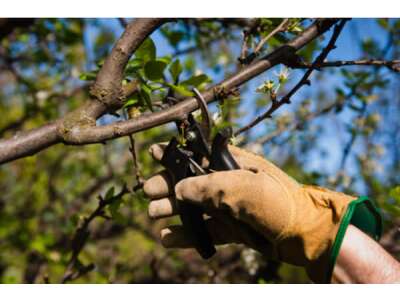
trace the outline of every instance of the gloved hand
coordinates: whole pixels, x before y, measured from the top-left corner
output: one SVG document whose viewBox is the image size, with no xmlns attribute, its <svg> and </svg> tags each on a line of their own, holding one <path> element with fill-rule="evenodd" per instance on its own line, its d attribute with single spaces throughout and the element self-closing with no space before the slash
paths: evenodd
<svg viewBox="0 0 400 300">
<path fill-rule="evenodd" d="M 184 179 L 173 187 L 169 184 L 168 172 L 163 171 L 145 182 L 144 191 L 151 200 L 148 210 L 149 216 L 156 219 L 167 217 L 177 214 L 179 210 L 179 201 L 189 201 L 202 207 L 211 218 L 207 220 L 207 226 L 215 244 L 242 243 L 259 251 L 268 258 L 278 260 L 292 264 L 305 267 L 311 279 L 316 282 L 325 281 L 331 248 L 334 242 L 340 223 L 348 205 L 355 197 L 317 187 L 301 185 L 270 162 L 252 153 L 230 146 L 230 151 L 240 166 L 241 170 L 215 172 L 211 174 Z M 161 231 L 161 242 L 166 247 L 181 248 L 192 247 L 191 236 L 185 236 L 182 226 L 172 226 Z M 165 145 L 157 144 L 149 148 L 153 158 L 160 161 Z"/>
</svg>

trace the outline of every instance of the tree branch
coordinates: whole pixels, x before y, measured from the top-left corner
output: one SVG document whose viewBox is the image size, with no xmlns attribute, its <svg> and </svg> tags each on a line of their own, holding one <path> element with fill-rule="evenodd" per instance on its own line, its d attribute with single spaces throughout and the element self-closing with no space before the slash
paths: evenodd
<svg viewBox="0 0 400 300">
<path fill-rule="evenodd" d="M 241 49 L 241 53 L 239 59 L 239 61 L 243 64 L 247 62 L 246 59 L 248 56 L 248 49 L 249 39 L 251 35 L 257 32 L 260 24 L 261 19 L 254 19 L 250 25 L 247 29 L 243 30 L 243 40 Z"/>
<path fill-rule="evenodd" d="M 346 61 L 344 60 L 327 62 L 323 62 L 315 66 L 317 69 L 322 68 L 331 67 L 354 66 L 369 66 L 386 67 L 391 70 L 396 72 L 400 72 L 400 60 L 392 60 L 392 61 L 372 59 L 362 59 L 358 60 L 350 60 Z M 312 65 L 306 63 L 302 63 L 293 67 L 297 68 L 308 68 Z"/>
<path fill-rule="evenodd" d="M 316 111 L 312 112 L 305 116 L 301 119 L 293 123 L 289 124 L 285 126 L 281 126 L 269 134 L 263 136 L 257 139 L 252 143 L 246 146 L 248 147 L 252 147 L 254 145 L 258 145 L 256 144 L 262 145 L 270 141 L 277 136 L 285 132 L 299 129 L 305 126 L 306 123 L 317 118 L 321 116 L 329 113 L 334 109 L 338 107 L 338 103 L 337 102 L 333 102 L 322 108 Z"/>
<path fill-rule="evenodd" d="M 124 95 L 122 87 L 122 81 L 125 67 L 134 52 L 151 33 L 159 27 L 162 23 L 166 22 L 166 19 L 136 19 L 136 20 L 128 24 L 124 32 L 113 48 L 111 52 L 107 57 L 97 76 L 94 84 L 91 88 L 90 92 L 102 105 L 95 110 L 94 108 L 92 117 L 98 118 L 97 117 L 110 109 L 118 109 L 123 105 Z"/>
<path fill-rule="evenodd" d="M 60 125 L 60 121 L 51 123 L 45 131 L 40 128 L 17 138 L 0 141 L 0 164 L 5 162 L 36 153 L 43 149 L 60 142 L 77 145 L 98 143 L 144 130 L 170 122 L 181 118 L 190 112 L 198 108 L 195 98 L 191 97 L 165 110 L 143 115 L 137 118 L 104 126 L 96 126 L 93 117 L 97 117 L 106 111 L 108 106 L 117 107 L 116 103 L 121 104 L 121 96 L 120 84 L 122 77 L 122 71 L 124 66 L 119 60 L 126 63 L 129 55 L 135 50 L 132 46 L 127 49 L 118 42 L 109 56 L 98 75 L 92 94 L 99 96 L 99 101 L 90 102 L 88 107 L 84 107 L 74 113 L 72 118 L 66 118 Z M 235 88 L 264 72 L 277 64 L 286 63 L 297 51 L 328 30 L 336 23 L 339 19 L 324 19 L 316 21 L 295 38 L 265 57 L 261 58 L 207 91 L 203 92 L 203 96 L 208 102 L 216 100 L 219 93 Z M 135 41 L 135 46 L 139 46 L 138 40 L 142 41 L 152 31 L 148 29 L 144 30 L 141 22 L 136 29 L 131 23 L 126 30 L 133 30 L 128 34 L 124 33 L 123 37 L 128 37 L 131 42 Z M 153 30 L 159 26 L 161 21 L 149 21 Z M 137 33 L 140 37 L 133 38 L 133 32 Z M 141 21 L 146 22 L 142 19 L 133 23 Z M 118 60 L 114 65 L 114 59 Z"/>
<path fill-rule="evenodd" d="M 137 86 L 134 82 L 129 85 L 123 87 L 122 82 L 123 72 L 128 61 L 131 56 L 144 40 L 166 20 L 162 19 L 139 19 L 130 23 L 121 37 L 118 41 L 105 61 L 97 76 L 96 80 L 90 92 L 94 99 L 89 100 L 79 108 L 60 119 L 36 129 L 22 133 L 18 133 L 12 138 L 0 141 L 0 164 L 34 154 L 52 145 L 62 142 L 64 133 L 71 131 L 74 126 L 94 126 L 96 119 L 105 113 L 110 109 L 115 109 L 123 105 L 123 100 L 126 95 L 135 91 Z"/>
<path fill-rule="evenodd" d="M 89 237 L 90 232 L 88 227 L 95 218 L 104 216 L 106 207 L 122 197 L 124 195 L 129 192 L 125 184 L 121 191 L 117 194 L 107 199 L 102 198 L 104 197 L 99 196 L 99 201 L 98 206 L 89 216 L 84 219 L 82 223 L 77 229 L 71 241 L 72 254 L 63 277 L 61 283 L 65 283 L 69 281 L 77 278 L 85 274 L 90 271 L 94 269 L 94 264 L 89 264 L 86 266 L 81 266 L 79 262 L 78 257 L 85 245 Z M 78 267 L 78 270 L 75 271 L 73 270 Z"/>
<path fill-rule="evenodd" d="M 133 163 L 134 173 L 136 181 L 136 185 L 133 187 L 133 191 L 137 191 L 139 189 L 143 187 L 144 181 L 144 180 L 141 175 L 140 172 L 137 159 L 136 150 L 135 139 L 134 139 L 132 134 L 128 135 L 128 136 L 130 144 L 129 150 L 131 154 Z"/>
<path fill-rule="evenodd" d="M 236 136 L 252 128 L 258 124 L 265 119 L 271 117 L 272 113 L 279 109 L 282 105 L 290 103 L 291 98 L 302 86 L 310 84 L 309 78 L 312 73 L 316 68 L 316 65 L 320 64 L 326 58 L 330 51 L 335 48 L 335 43 L 343 28 L 347 20 L 341 20 L 339 24 L 335 26 L 334 31 L 330 40 L 326 47 L 322 50 L 320 54 L 316 59 L 297 84 L 284 96 L 280 100 L 276 100 L 272 99 L 272 103 L 268 110 L 262 114 L 257 117 L 248 124 L 237 130 L 234 135 Z"/>
<path fill-rule="evenodd" d="M 89 128 L 77 128 L 63 141 L 66 143 L 76 145 L 99 143 L 141 131 L 173 121 L 181 119 L 187 114 L 198 108 L 197 102 L 194 97 L 190 97 L 167 109 L 152 113 L 147 113 L 137 118 L 122 122 L 118 122 L 108 125 Z M 339 20 L 335 20 L 330 19 L 326 20 L 318 20 L 300 35 L 275 51 L 250 65 L 240 70 L 235 74 L 213 87 L 202 93 L 202 95 L 207 102 L 215 101 L 218 97 L 219 93 L 228 91 L 241 85 L 276 65 L 280 63 L 286 63 L 294 54 L 298 50 L 325 32 Z"/>
<path fill-rule="evenodd" d="M 289 22 L 289 19 L 284 19 L 279 25 L 266 36 L 259 42 L 254 51 L 254 54 L 257 56 L 266 42 L 275 35 L 280 32 L 285 31 Z"/>
</svg>

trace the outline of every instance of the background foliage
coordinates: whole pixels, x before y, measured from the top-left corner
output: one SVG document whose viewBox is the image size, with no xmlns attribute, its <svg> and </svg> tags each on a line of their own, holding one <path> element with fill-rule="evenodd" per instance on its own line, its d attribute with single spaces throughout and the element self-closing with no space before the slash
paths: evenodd
<svg viewBox="0 0 400 300">
<path fill-rule="evenodd" d="M 152 162 L 147 150 L 152 143 L 166 140 L 175 133 L 174 127 L 166 124 L 134 135 L 137 166 L 132 158 L 130 139 L 123 138 L 98 145 L 78 146 L 57 145 L 36 155 L 0 166 L 0 283 L 36 282 L 123 283 L 158 283 L 217 282 L 232 283 L 309 282 L 302 269 L 265 260 L 253 251 L 237 245 L 221 247 L 217 256 L 205 263 L 191 250 L 164 250 L 158 241 L 158 233 L 167 221 L 150 221 L 146 214 L 147 200 L 139 189 L 131 190 L 161 167 Z M 322 68 L 311 77 L 311 86 L 303 89 L 284 107 L 270 118 L 235 139 L 235 143 L 265 156 L 302 183 L 316 184 L 353 194 L 367 195 L 374 199 L 383 211 L 385 219 L 385 234 L 381 243 L 393 256 L 400 257 L 399 233 L 400 211 L 400 96 L 399 74 L 388 68 L 373 66 Z M 10 137 L 20 130 L 35 128 L 76 108 L 88 97 L 88 88 L 107 54 L 122 31 L 126 20 L 76 19 L 37 19 L 0 37 L 0 138 Z M 190 87 L 203 88 L 224 78 L 239 68 L 243 25 L 250 20 L 234 19 L 186 19 L 164 25 L 145 42 L 130 61 L 125 72 L 125 83 L 139 78 L 140 89 L 127 99 L 120 115 L 105 115 L 97 123 L 104 124 L 123 118 L 131 118 L 163 106 L 161 101 L 171 89 L 177 97 L 190 95 Z M 242 87 L 240 91 L 212 106 L 217 128 L 231 124 L 237 129 L 263 111 L 275 94 L 284 95 L 305 71 L 279 66 Z M 400 21 L 395 19 L 364 20 L 349 21 L 329 60 L 371 58 L 390 60 L 400 58 Z M 268 40 L 261 50 L 265 54 L 303 30 L 310 20 L 291 19 L 289 29 Z M 283 21 L 279 19 L 261 19 L 261 30 L 248 39 L 248 46 L 256 44 Z M 300 52 L 304 61 L 311 61 L 328 40 L 320 38 Z"/>
</svg>

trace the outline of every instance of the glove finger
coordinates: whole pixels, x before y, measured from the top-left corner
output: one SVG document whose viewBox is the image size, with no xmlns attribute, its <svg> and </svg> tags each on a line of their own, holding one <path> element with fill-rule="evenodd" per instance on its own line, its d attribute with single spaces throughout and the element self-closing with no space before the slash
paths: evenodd
<svg viewBox="0 0 400 300">
<path fill-rule="evenodd" d="M 179 182 L 175 187 L 175 194 L 179 206 L 179 201 L 184 201 L 202 207 L 207 214 L 212 215 L 218 211 L 224 212 L 235 218 L 248 224 L 255 230 L 266 234 L 270 239 L 279 237 L 287 228 L 287 220 L 291 220 L 293 216 L 294 203 L 285 185 L 278 179 L 264 172 L 258 173 L 257 174 L 246 170 L 234 170 L 230 171 L 223 171 L 210 174 L 185 179 Z"/>
<path fill-rule="evenodd" d="M 168 144 L 168 143 L 163 142 L 165 143 L 160 143 L 154 144 L 150 146 L 149 151 L 154 160 L 159 161 L 161 161 L 162 157 L 164 153 L 164 151 Z"/>
<path fill-rule="evenodd" d="M 164 198 L 157 200 L 151 201 L 148 208 L 148 214 L 150 218 L 154 219 L 158 219 L 172 216 L 178 214 L 178 209 L 175 198 L 173 197 L 167 197 L 169 198 Z"/>
<path fill-rule="evenodd" d="M 253 153 L 244 149 L 239 148 L 231 145 L 229 145 L 229 150 L 241 168 L 247 170 L 257 173 L 258 172 L 263 171 L 276 177 L 283 181 L 285 185 L 295 188 L 299 186 L 297 182 L 272 163 L 261 156 Z"/>
<path fill-rule="evenodd" d="M 143 189 L 145 195 L 151 199 L 156 199 L 166 197 L 172 194 L 173 192 L 173 188 L 167 171 L 163 170 L 147 180 L 144 184 Z"/>
<path fill-rule="evenodd" d="M 179 182 L 175 187 L 175 194 L 178 201 L 187 201 L 202 206 L 207 212 L 211 212 L 214 210 L 222 209 L 223 210 L 229 208 L 225 205 L 233 204 L 227 202 L 235 202 L 240 195 L 237 193 L 242 193 L 247 191 L 253 187 L 256 174 L 246 170 L 234 170 L 232 171 L 221 171 L 210 174 L 187 178 Z"/>
<path fill-rule="evenodd" d="M 194 244 L 193 235 L 187 235 L 182 225 L 175 225 L 167 227 L 161 230 L 161 241 L 162 245 L 166 248 L 193 248 Z M 235 231 L 224 223 L 214 218 L 210 218 L 205 221 L 207 229 L 211 236 L 212 240 L 215 245 L 220 245 L 230 243 L 237 243 L 239 242 L 238 238 L 234 235 Z"/>
<path fill-rule="evenodd" d="M 239 148 L 232 145 L 228 145 L 228 148 L 230 152 L 237 162 L 241 168 L 242 169 L 250 170 L 254 172 L 259 172 L 257 171 L 268 169 L 270 164 L 270 163 L 260 156 L 244 149 Z"/>
<path fill-rule="evenodd" d="M 214 245 L 220 245 L 232 243 L 240 244 L 244 244 L 258 251 L 268 258 L 277 259 L 277 253 L 274 245 L 248 225 L 229 216 L 219 211 L 215 216 L 205 221 L 207 229 L 211 236 Z M 182 225 L 174 225 L 161 230 L 161 243 L 166 248 L 194 248 L 193 235 L 187 235 Z"/>
</svg>

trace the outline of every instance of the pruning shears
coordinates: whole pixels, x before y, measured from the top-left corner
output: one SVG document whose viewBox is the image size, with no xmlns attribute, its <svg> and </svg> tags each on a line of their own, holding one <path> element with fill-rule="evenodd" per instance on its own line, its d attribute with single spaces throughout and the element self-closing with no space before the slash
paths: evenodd
<svg viewBox="0 0 400 300">
<path fill-rule="evenodd" d="M 206 102 L 198 90 L 194 88 L 193 91 L 201 112 L 201 121 L 197 122 L 192 114 L 188 114 L 184 119 L 176 122 L 180 137 L 184 142 L 180 143 L 176 137 L 172 138 L 166 148 L 162 157 L 161 164 L 167 169 L 171 176 L 173 186 L 181 180 L 188 177 L 202 175 L 217 171 L 239 169 L 239 166 L 234 159 L 228 149 L 228 142 L 232 134 L 232 128 L 228 127 L 219 131 L 211 142 L 211 135 L 212 120 L 209 113 Z M 206 227 L 203 210 L 199 207 L 191 203 L 181 202 L 179 206 L 180 217 L 186 234 L 192 237 L 194 242 L 194 246 L 203 259 L 207 259 L 213 256 L 216 252 L 211 236 Z M 209 165 L 207 169 L 202 168 L 202 162 L 205 157 L 209 161 Z"/>
</svg>

